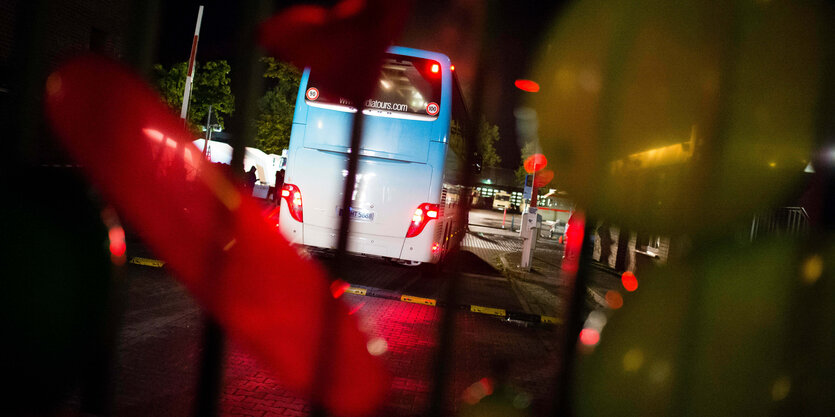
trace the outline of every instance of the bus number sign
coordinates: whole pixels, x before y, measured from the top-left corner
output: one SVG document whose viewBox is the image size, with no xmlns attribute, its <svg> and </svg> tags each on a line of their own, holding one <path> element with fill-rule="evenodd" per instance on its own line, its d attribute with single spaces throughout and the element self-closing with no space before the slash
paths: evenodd
<svg viewBox="0 0 835 417">
<path fill-rule="evenodd" d="M 438 114 L 440 109 L 438 104 L 434 102 L 429 102 L 426 107 L 426 111 L 430 116 L 434 116 Z"/>
</svg>

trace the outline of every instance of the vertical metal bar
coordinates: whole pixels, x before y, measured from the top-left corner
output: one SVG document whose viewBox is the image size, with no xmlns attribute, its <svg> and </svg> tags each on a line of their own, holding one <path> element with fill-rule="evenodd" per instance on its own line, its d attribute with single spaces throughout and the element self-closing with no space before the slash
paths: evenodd
<svg viewBox="0 0 835 417">
<path fill-rule="evenodd" d="M 223 378 L 224 336 L 223 330 L 215 320 L 204 313 L 203 351 L 200 362 L 200 378 L 198 382 L 196 397 L 195 415 L 199 417 L 209 417 L 218 415 L 218 404 Z"/>
<path fill-rule="evenodd" d="M 129 64 L 138 72 L 143 76 L 147 78 L 149 75 L 158 40 L 159 28 L 160 0 L 134 0 L 131 5 L 131 15 L 133 23 L 128 34 L 128 38 L 126 54 L 126 58 Z"/>
<path fill-rule="evenodd" d="M 238 47 L 233 68 L 237 69 L 232 75 L 232 85 L 235 91 L 237 113 L 231 121 L 233 155 L 231 163 L 232 171 L 242 175 L 244 152 L 245 146 L 253 141 L 254 128 L 249 121 L 254 119 L 257 113 L 257 103 L 262 81 L 262 73 L 258 64 L 259 54 L 256 44 L 255 31 L 259 22 L 265 15 L 265 2 L 261 0 L 246 0 L 241 2 L 235 36 Z M 202 417 L 213 417 L 218 415 L 218 403 L 222 385 L 225 341 L 224 334 L 217 321 L 207 315 L 204 320 L 205 324 L 200 376 L 198 383 L 195 415 Z M 216 233 L 228 233 L 231 227 L 225 224 L 220 208 L 216 214 L 217 224 Z M 223 256 L 219 254 L 206 262 L 223 262 Z M 223 268 L 211 268 L 210 271 L 219 271 Z M 220 279 L 216 274 L 209 281 Z"/>
<path fill-rule="evenodd" d="M 336 253 L 330 276 L 338 278 L 346 260 L 348 237 L 350 230 L 350 221 L 349 210 L 355 185 L 358 162 L 362 139 L 362 134 L 364 118 L 359 105 L 358 110 L 354 115 L 351 131 L 348 159 L 346 168 L 347 172 L 343 186 L 343 196 L 341 204 L 341 215 L 339 221 L 339 233 L 337 238 Z M 333 367 L 333 341 L 337 339 L 338 328 L 334 325 L 335 321 L 329 319 L 335 312 L 333 303 L 324 303 L 320 333 L 318 358 L 316 365 L 312 394 L 312 407 L 311 416 L 316 417 L 323 417 L 327 415 L 327 411 L 324 405 L 325 399 L 328 394 L 326 390 L 330 372 Z M 362 97 L 355 97 L 351 99 L 354 103 L 362 103 Z"/>
<path fill-rule="evenodd" d="M 45 0 L 20 1 L 12 55 L 9 64 L 11 74 L 9 86 L 8 108 L 1 109 L 0 116 L 7 131 L 2 140 L 11 152 L 11 160 L 2 164 L 3 178 L 14 178 L 38 162 L 37 152 L 42 124 L 41 100 L 46 72 L 46 39 L 49 1 Z"/>
<path fill-rule="evenodd" d="M 126 278 L 124 264 L 112 263 L 106 296 L 106 305 L 103 310 L 106 314 L 101 331 L 97 336 L 98 338 L 93 345 L 94 350 L 90 353 L 91 359 L 80 394 L 80 411 L 85 415 L 105 416 L 112 414 L 113 395 L 114 391 L 112 381 L 115 369 L 119 334 L 125 307 L 127 293 Z M 102 222 L 109 228 L 122 227 L 115 211 L 112 207 L 107 207 L 101 211 Z"/>
<path fill-rule="evenodd" d="M 104 310 L 107 314 L 102 331 L 94 346 L 95 351 L 91 353 L 92 358 L 80 395 L 80 411 L 85 414 L 102 416 L 111 414 L 113 400 L 112 396 L 114 391 L 112 382 L 116 358 L 118 339 L 125 307 L 127 289 L 126 277 L 123 265 L 113 264 L 107 295 L 107 304 Z M 158 0 L 132 2 L 132 12 L 137 18 L 128 30 L 127 61 L 144 76 L 149 70 L 154 41 L 156 37 L 158 6 Z M 102 210 L 102 220 L 108 228 L 121 227 L 115 209 L 108 207 Z"/>
<path fill-rule="evenodd" d="M 473 183 L 473 157 L 476 151 L 476 141 L 480 125 L 483 108 L 485 76 L 489 55 L 492 50 L 496 25 L 497 3 L 493 0 L 486 3 L 486 20 L 479 49 L 473 84 L 472 109 L 470 119 L 464 129 L 464 169 L 460 170 L 460 183 L 464 185 L 465 194 L 459 197 L 460 205 L 458 209 L 456 223 L 465 231 L 472 198 L 470 190 Z M 457 299 L 459 295 L 461 263 L 460 252 L 460 242 L 464 236 L 460 233 L 452 247 L 455 251 L 446 271 L 439 272 L 446 275 L 447 286 L 444 298 L 448 306 L 444 309 L 438 335 L 438 345 L 433 370 L 433 384 L 427 415 L 437 417 L 444 415 L 444 403 L 446 402 L 453 361 L 452 357 L 454 344 Z"/>
<path fill-rule="evenodd" d="M 574 356 L 576 352 L 577 339 L 583 326 L 583 310 L 588 277 L 593 254 L 593 248 L 590 237 L 595 231 L 595 221 L 587 217 L 584 229 L 583 240 L 581 247 L 577 272 L 572 276 L 566 276 L 568 282 L 564 282 L 569 297 L 567 301 L 567 315 L 560 335 L 561 357 L 559 367 L 560 371 L 557 376 L 557 391 L 555 397 L 555 416 L 573 416 L 573 405 L 571 401 L 571 386 L 574 370 Z"/>
</svg>

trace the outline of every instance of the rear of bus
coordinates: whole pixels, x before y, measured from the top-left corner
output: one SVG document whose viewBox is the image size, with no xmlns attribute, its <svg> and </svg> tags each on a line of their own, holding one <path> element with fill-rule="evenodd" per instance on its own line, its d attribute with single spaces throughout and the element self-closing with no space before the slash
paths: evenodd
<svg viewBox="0 0 835 417">
<path fill-rule="evenodd" d="M 451 72 L 449 59 L 443 54 L 392 46 L 384 60 L 375 93 L 359 106 L 332 94 L 316 81 L 316 71 L 305 70 L 301 80 L 292 127 L 280 216 L 280 231 L 292 242 L 313 247 L 331 249 L 336 247 L 340 216 L 349 215 L 352 219 L 347 251 L 415 263 L 439 261 L 439 207 L 450 122 Z M 349 152 L 351 125 L 358 108 L 364 118 L 362 142 L 349 213 L 342 213 L 341 204 Z"/>
</svg>

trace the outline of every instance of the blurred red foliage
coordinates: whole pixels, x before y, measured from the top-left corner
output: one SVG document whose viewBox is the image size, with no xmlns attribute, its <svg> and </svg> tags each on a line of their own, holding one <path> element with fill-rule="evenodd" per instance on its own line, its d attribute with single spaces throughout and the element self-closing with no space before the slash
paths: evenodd
<svg viewBox="0 0 835 417">
<path fill-rule="evenodd" d="M 388 376 L 379 360 L 368 354 L 366 337 L 358 331 L 355 319 L 349 315 L 346 306 L 333 299 L 326 275 L 315 263 L 301 259 L 262 214 L 257 202 L 242 193 L 227 175 L 204 158 L 191 141 L 193 136 L 161 100 L 140 78 L 111 60 L 90 56 L 69 61 L 48 78 L 45 104 L 49 121 L 73 157 L 84 167 L 91 181 L 128 222 L 138 231 L 154 253 L 160 256 L 199 302 L 230 334 L 252 350 L 277 376 L 285 387 L 310 395 L 323 320 L 323 303 L 338 303 L 331 309 L 339 312 L 329 318 L 335 331 L 332 365 L 325 404 L 334 414 L 347 416 L 369 414 L 382 404 L 389 387 Z"/>
<path fill-rule="evenodd" d="M 261 27 L 259 37 L 261 45 L 278 58 L 289 61 L 301 67 L 311 67 L 317 74 L 317 80 L 333 93 L 358 102 L 367 97 L 377 80 L 379 66 L 386 49 L 399 35 L 411 10 L 411 1 L 361 0 L 344 0 L 329 9 L 317 6 L 303 5 L 290 7 L 269 19 Z"/>
</svg>

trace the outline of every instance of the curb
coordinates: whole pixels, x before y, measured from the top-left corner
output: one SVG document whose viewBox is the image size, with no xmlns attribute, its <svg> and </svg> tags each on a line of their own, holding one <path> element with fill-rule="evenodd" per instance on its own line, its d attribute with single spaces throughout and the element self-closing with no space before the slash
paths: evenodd
<svg viewBox="0 0 835 417">
<path fill-rule="evenodd" d="M 475 313 L 505 318 L 506 320 L 510 320 L 536 324 L 562 324 L 562 319 L 555 317 L 528 313 L 509 310 L 491 307 L 467 304 L 461 304 L 451 305 L 445 302 L 434 299 L 419 297 L 406 294 L 399 294 L 392 291 L 370 287 L 350 286 L 345 292 L 357 295 L 366 296 L 437 307 L 452 307 Z"/>
<path fill-rule="evenodd" d="M 556 317 L 519 312 L 492 307 L 464 304 L 457 304 L 452 307 L 476 313 L 506 318 L 508 320 L 518 321 L 537 324 L 559 324 L 563 321 Z M 344 292 L 362 296 L 367 296 L 391 300 L 424 305 L 435 307 L 451 307 L 447 303 L 433 299 L 414 296 L 406 294 L 400 294 L 392 291 L 370 287 L 350 286 Z M 164 266 L 165 262 L 157 260 L 138 257 L 133 257 L 129 262 L 133 264 L 160 268 Z"/>
<path fill-rule="evenodd" d="M 511 278 L 516 279 L 522 279 L 529 273 L 523 272 L 525 271 L 520 271 L 510 266 L 509 262 L 506 258 L 505 253 L 499 254 L 500 263 L 501 261 L 503 271 Z"/>
<path fill-rule="evenodd" d="M 157 268 L 165 266 L 165 262 L 160 260 L 138 257 L 132 257 L 128 263 L 134 264 L 152 267 L 157 267 Z"/>
</svg>

